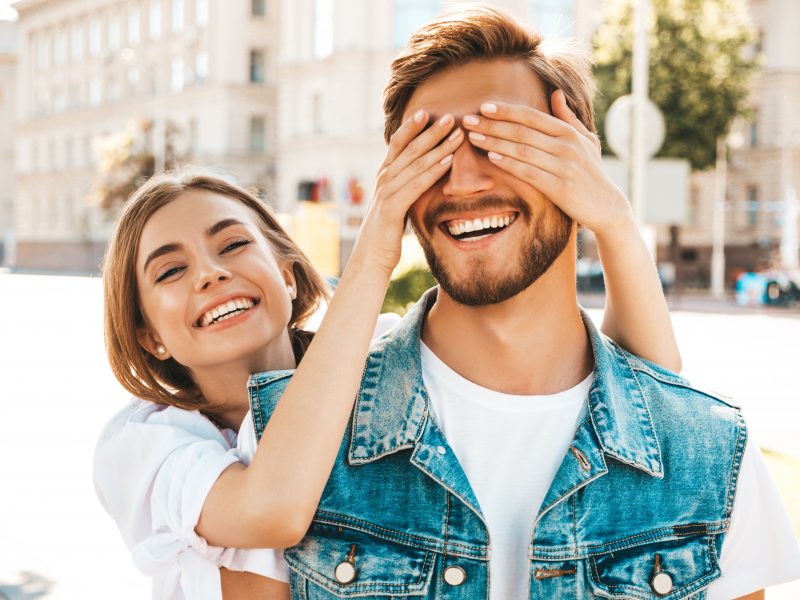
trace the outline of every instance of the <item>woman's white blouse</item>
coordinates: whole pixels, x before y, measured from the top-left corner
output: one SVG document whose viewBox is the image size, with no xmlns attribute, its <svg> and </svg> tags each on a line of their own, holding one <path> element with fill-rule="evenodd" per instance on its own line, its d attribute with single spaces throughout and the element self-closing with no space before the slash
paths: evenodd
<svg viewBox="0 0 800 600">
<path fill-rule="evenodd" d="M 94 481 L 97 494 L 103 506 L 116 523 L 138 569 L 153 578 L 153 598 L 157 600 L 222 600 L 219 567 L 237 571 L 248 571 L 283 581 L 288 581 L 288 573 L 280 551 L 265 549 L 248 550 L 210 546 L 195 530 L 205 499 L 218 476 L 235 461 L 249 463 L 249 458 L 236 448 L 236 432 L 226 429 L 221 431 L 201 413 L 134 399 L 106 425 L 98 441 L 94 459 Z"/>
</svg>

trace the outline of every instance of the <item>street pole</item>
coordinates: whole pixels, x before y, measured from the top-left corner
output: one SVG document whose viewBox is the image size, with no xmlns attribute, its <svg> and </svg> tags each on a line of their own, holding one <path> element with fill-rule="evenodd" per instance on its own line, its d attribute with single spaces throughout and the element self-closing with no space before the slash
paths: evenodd
<svg viewBox="0 0 800 600">
<path fill-rule="evenodd" d="M 795 270 L 799 268 L 798 245 L 798 201 L 793 183 L 792 146 L 797 132 L 786 132 L 781 149 L 781 188 L 783 199 L 783 222 L 782 226 L 780 250 L 782 268 L 789 270 Z"/>
<path fill-rule="evenodd" d="M 711 289 L 712 295 L 718 298 L 725 296 L 725 230 L 726 208 L 727 162 L 727 145 L 725 136 L 720 136 L 717 141 L 716 158 L 715 188 L 713 208 L 712 229 Z"/>
<path fill-rule="evenodd" d="M 641 0 L 634 3 L 634 31 L 632 85 L 633 108 L 632 113 L 630 178 L 631 201 L 635 219 L 640 228 L 644 227 L 645 215 L 645 183 L 647 159 L 644 146 L 644 113 L 648 95 L 649 78 L 648 67 L 649 63 L 648 26 L 650 19 L 650 0 Z"/>
</svg>

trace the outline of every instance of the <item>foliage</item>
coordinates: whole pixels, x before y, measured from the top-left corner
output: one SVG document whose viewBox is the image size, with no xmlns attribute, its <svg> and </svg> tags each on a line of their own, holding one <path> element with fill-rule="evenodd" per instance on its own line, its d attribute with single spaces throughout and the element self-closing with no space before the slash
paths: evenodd
<svg viewBox="0 0 800 600">
<path fill-rule="evenodd" d="M 95 146 L 98 157 L 98 174 L 89 198 L 91 204 L 104 209 L 112 209 L 120 206 L 130 197 L 133 192 L 153 175 L 155 162 L 152 149 L 153 122 L 145 120 L 139 120 L 131 122 L 122 130 L 96 140 Z M 174 167 L 179 159 L 175 150 L 176 140 L 180 133 L 179 127 L 167 122 L 165 140 L 166 169 Z"/>
<path fill-rule="evenodd" d="M 422 295 L 426 291 L 437 284 L 427 267 L 416 266 L 396 277 L 390 282 L 383 305 L 382 312 L 393 312 L 404 315 L 407 311 Z"/>
<path fill-rule="evenodd" d="M 655 27 L 651 27 L 649 41 L 649 94 L 651 99 L 664 113 L 666 124 L 666 140 L 658 156 L 689 159 L 694 169 L 702 170 L 713 166 L 716 158 L 716 140 L 727 133 L 732 121 L 738 117 L 747 117 L 750 113 L 747 102 L 752 77 L 758 65 L 753 49 L 756 36 L 748 20 L 742 0 L 652 0 Z M 599 90 L 595 105 L 599 131 L 603 131 L 606 112 L 615 99 L 631 92 L 633 0 L 606 0 L 606 21 L 598 30 L 594 40 L 596 69 L 595 73 Z"/>
</svg>

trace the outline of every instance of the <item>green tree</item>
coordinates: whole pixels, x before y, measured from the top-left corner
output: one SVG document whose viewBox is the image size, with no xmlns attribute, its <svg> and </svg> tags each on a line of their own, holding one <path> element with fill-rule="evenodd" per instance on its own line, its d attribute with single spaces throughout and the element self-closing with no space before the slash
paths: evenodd
<svg viewBox="0 0 800 600">
<path fill-rule="evenodd" d="M 90 204 L 109 210 L 117 208 L 123 204 L 137 188 L 153 175 L 155 162 L 152 150 L 152 121 L 136 120 L 130 122 L 124 129 L 98 139 L 95 144 L 98 157 L 98 172 L 89 199 Z M 171 122 L 167 122 L 165 140 L 165 164 L 167 169 L 175 167 L 180 159 L 176 151 L 176 140 L 180 135 L 180 129 Z"/>
<path fill-rule="evenodd" d="M 422 295 L 425 291 L 436 285 L 436 281 L 426 266 L 416 266 L 392 279 L 388 288 L 383 305 L 382 312 L 393 312 L 404 315 L 407 311 Z"/>
<path fill-rule="evenodd" d="M 743 0 L 652 0 L 652 14 L 654 21 L 649 38 L 649 96 L 665 115 L 666 137 L 658 156 L 688 159 L 694 169 L 701 170 L 714 166 L 716 157 L 716 140 L 727 133 L 733 120 L 751 114 L 747 102 L 752 77 L 759 63 L 752 49 L 757 36 L 748 20 Z M 632 31 L 633 9 L 632 0 L 606 0 L 605 23 L 598 29 L 594 41 L 598 96 L 595 103 L 598 127 L 602 135 L 607 110 L 615 99 L 631 92 L 633 35 Z"/>
</svg>

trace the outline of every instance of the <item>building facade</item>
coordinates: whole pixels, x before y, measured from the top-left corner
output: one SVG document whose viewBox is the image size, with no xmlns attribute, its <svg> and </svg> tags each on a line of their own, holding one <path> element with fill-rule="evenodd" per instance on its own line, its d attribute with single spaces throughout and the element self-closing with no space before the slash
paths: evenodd
<svg viewBox="0 0 800 600">
<path fill-rule="evenodd" d="M 361 214 L 371 195 L 377 171 L 384 158 L 382 91 L 388 80 L 390 63 L 413 31 L 440 13 L 446 5 L 459 3 L 431 0 L 286 0 L 281 13 L 282 40 L 279 61 L 278 205 L 285 211 L 292 211 L 297 201 L 329 201 L 341 220 L 341 264 L 346 261 L 357 233 Z M 512 12 L 547 35 L 574 36 L 588 43 L 601 17 L 601 0 L 499 0 L 492 3 Z"/>
<path fill-rule="evenodd" d="M 209 166 L 235 175 L 243 184 L 261 189 L 268 196 L 273 193 L 275 173 L 277 11 L 279 0 L 23 0 L 17 3 L 20 58 L 17 82 L 17 121 L 14 145 L 16 183 L 14 221 L 17 240 L 17 266 L 21 269 L 96 270 L 115 215 L 86 203 L 99 171 L 98 140 L 125 129 L 131 121 L 148 120 L 156 123 L 155 132 L 163 131 L 167 123 L 177 127 L 179 152 L 184 162 Z M 152 140 L 156 157 L 164 149 L 157 136 Z"/>
<path fill-rule="evenodd" d="M 16 23 L 12 21 L 0 20 L 0 266 L 10 266 L 14 262 L 13 251 L 14 246 L 13 235 L 13 208 L 14 186 L 13 163 L 13 142 L 16 87 L 16 65 L 17 61 L 16 42 Z"/>
</svg>

